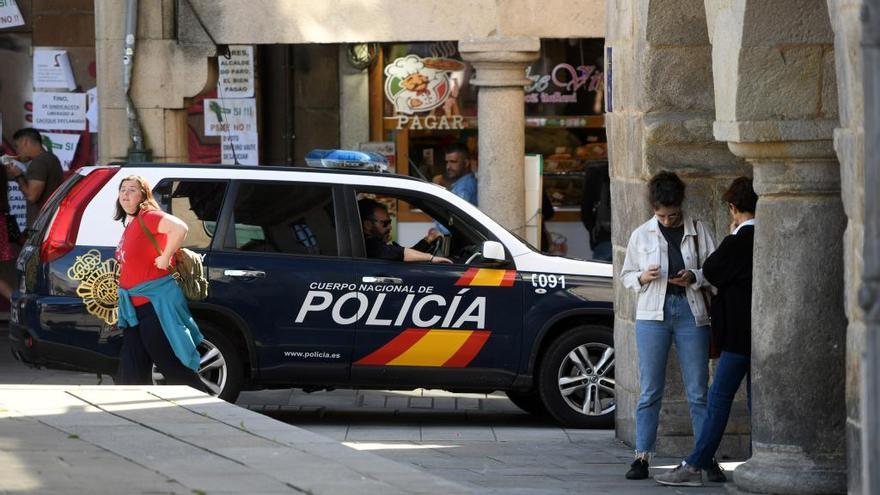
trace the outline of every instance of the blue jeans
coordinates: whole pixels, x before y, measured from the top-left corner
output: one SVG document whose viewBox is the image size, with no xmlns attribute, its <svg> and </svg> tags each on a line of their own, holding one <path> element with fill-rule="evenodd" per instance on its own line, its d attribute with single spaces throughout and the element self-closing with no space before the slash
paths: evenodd
<svg viewBox="0 0 880 495">
<path fill-rule="evenodd" d="M 710 467 L 714 456 L 723 436 L 729 417 L 734 397 L 744 377 L 749 373 L 750 361 L 749 356 L 723 351 L 720 357 L 709 394 L 708 409 L 708 416 L 697 438 L 695 449 L 686 459 L 687 464 L 703 469 Z"/>
<path fill-rule="evenodd" d="M 707 415 L 708 358 L 710 331 L 708 326 L 697 326 L 685 295 L 667 295 L 664 302 L 664 321 L 636 320 L 636 341 L 638 353 L 641 391 L 636 409 L 636 453 L 654 453 L 659 416 L 665 384 L 667 360 L 671 344 L 674 341 L 681 369 L 686 394 L 690 409 L 693 431 L 700 432 Z"/>
</svg>

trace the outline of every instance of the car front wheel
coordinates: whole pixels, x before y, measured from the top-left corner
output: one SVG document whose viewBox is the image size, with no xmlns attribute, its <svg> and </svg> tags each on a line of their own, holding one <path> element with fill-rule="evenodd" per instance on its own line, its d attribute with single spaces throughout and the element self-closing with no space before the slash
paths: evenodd
<svg viewBox="0 0 880 495">
<path fill-rule="evenodd" d="M 574 428 L 607 428 L 613 426 L 616 401 L 614 370 L 615 361 L 612 329 L 594 325 L 581 325 L 565 332 L 550 345 L 542 359 L 538 379 L 541 398 L 549 413 L 564 426 Z"/>
</svg>

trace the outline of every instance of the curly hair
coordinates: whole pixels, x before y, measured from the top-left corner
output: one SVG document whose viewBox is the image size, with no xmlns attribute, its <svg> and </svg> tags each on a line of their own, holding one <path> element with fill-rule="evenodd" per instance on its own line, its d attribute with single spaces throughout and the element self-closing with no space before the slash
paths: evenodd
<svg viewBox="0 0 880 495">
<path fill-rule="evenodd" d="M 747 177 L 737 177 L 731 184 L 722 197 L 724 201 L 736 207 L 739 211 L 753 214 L 755 213 L 758 197 L 753 188 L 753 180 Z"/>
<path fill-rule="evenodd" d="M 685 197 L 685 183 L 673 172 L 662 170 L 653 176 L 650 180 L 648 186 L 649 191 L 648 198 L 652 207 L 656 209 L 663 206 L 668 207 L 677 207 L 682 205 Z"/>
</svg>

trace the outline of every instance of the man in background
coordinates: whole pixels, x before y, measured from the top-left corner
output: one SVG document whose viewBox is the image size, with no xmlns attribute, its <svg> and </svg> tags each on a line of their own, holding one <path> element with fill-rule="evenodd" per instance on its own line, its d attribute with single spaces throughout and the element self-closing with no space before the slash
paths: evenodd
<svg viewBox="0 0 880 495">
<path fill-rule="evenodd" d="M 59 159 L 52 153 L 43 148 L 41 134 L 33 128 L 24 128 L 17 131 L 13 136 L 13 141 L 17 156 L 13 157 L 21 162 L 29 162 L 25 173 L 14 165 L 7 165 L 7 174 L 10 179 L 16 181 L 27 201 L 27 229 L 31 229 L 42 206 L 63 180 L 63 171 Z"/>
<path fill-rule="evenodd" d="M 470 168 L 470 161 L 468 157 L 468 150 L 463 144 L 455 143 L 446 148 L 445 153 L 446 170 L 445 179 L 449 185 L 448 188 L 450 191 L 474 205 L 478 205 L 477 184 L 476 177 Z"/>
</svg>

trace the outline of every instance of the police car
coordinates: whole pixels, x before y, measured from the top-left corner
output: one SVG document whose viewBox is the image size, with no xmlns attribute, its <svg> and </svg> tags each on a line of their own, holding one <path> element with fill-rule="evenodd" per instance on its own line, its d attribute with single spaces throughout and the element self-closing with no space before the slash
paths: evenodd
<svg viewBox="0 0 880 495">
<path fill-rule="evenodd" d="M 370 154 L 337 151 L 313 154 L 310 167 L 242 167 L 203 165 L 127 164 L 82 168 L 69 178 L 46 204 L 17 262 L 20 286 L 13 299 L 9 329 L 14 356 L 31 365 L 115 374 L 121 338 L 116 322 L 116 262 L 112 256 L 122 233 L 122 223 L 112 221 L 119 182 L 128 175 L 143 175 L 154 187 L 154 195 L 163 209 L 187 222 L 190 231 L 184 246 L 203 254 L 209 281 L 209 297 L 190 306 L 203 333 L 201 378 L 220 397 L 233 402 L 242 390 L 297 387 L 309 390 L 336 388 L 412 389 L 421 387 L 463 392 L 504 390 L 514 403 L 532 413 L 548 412 L 563 425 L 574 427 L 604 427 L 613 421 L 615 398 L 611 264 L 543 255 L 470 204 L 441 187 L 422 180 L 382 172 L 382 160 Z M 450 232 L 429 247 L 434 255 L 451 258 L 452 264 L 368 259 L 357 204 L 365 196 L 376 200 L 393 210 L 404 204 L 424 212 Z M 396 223 L 397 238 L 418 237 L 406 223 Z"/>
</svg>

